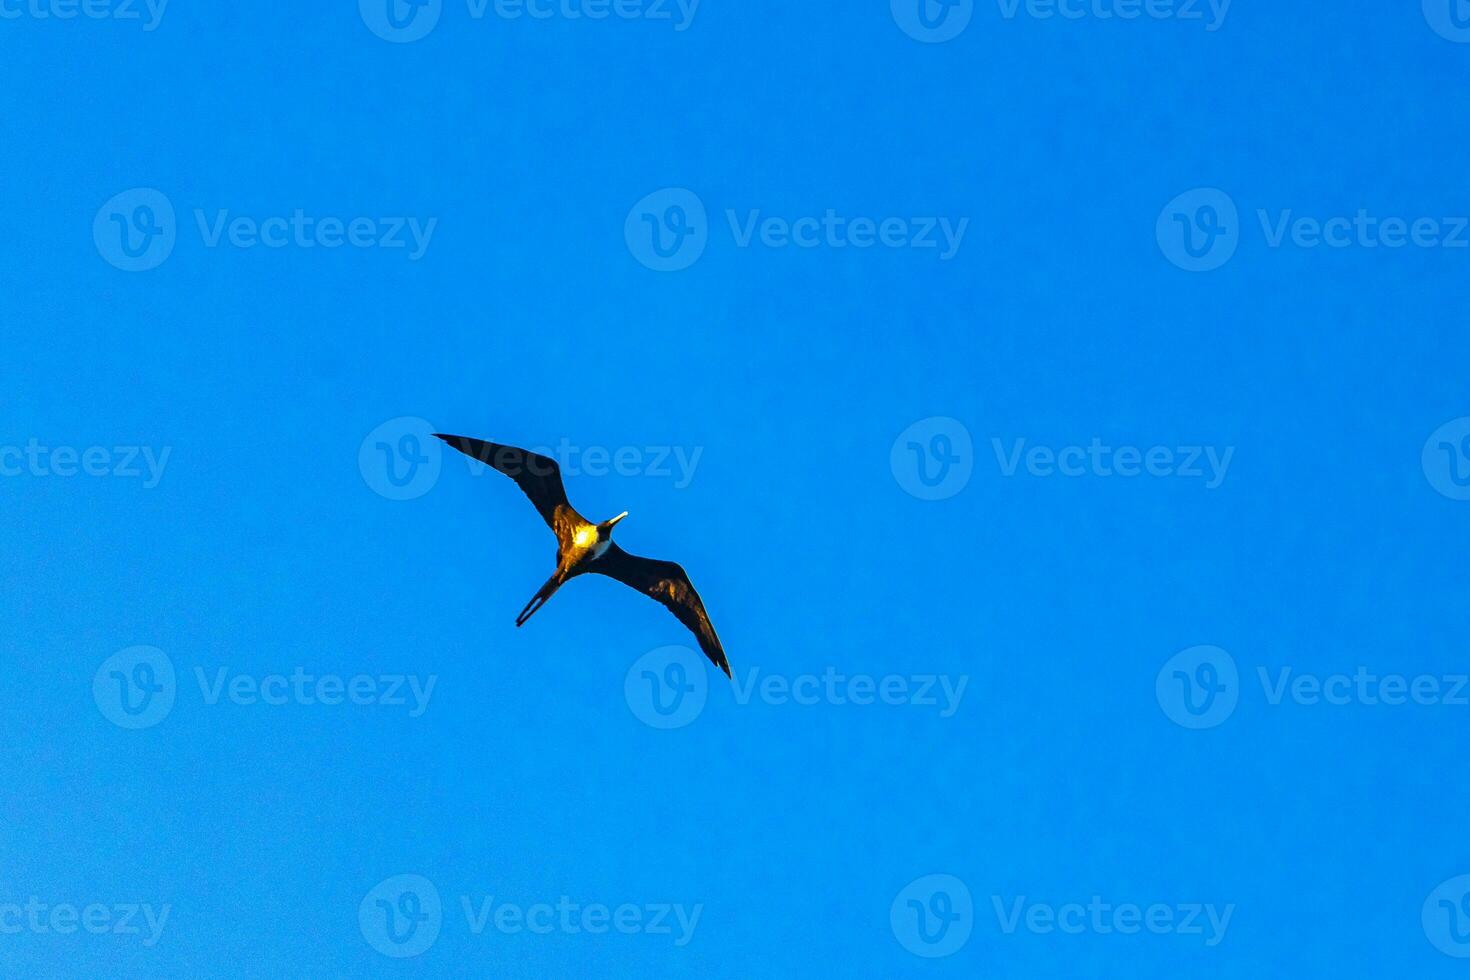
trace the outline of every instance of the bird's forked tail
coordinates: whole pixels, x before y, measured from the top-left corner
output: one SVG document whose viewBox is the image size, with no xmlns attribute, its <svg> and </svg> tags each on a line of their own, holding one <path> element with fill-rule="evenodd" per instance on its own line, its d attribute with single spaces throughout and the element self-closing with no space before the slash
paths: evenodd
<svg viewBox="0 0 1470 980">
<path fill-rule="evenodd" d="M 535 614 L 565 581 L 559 569 L 546 582 L 536 593 L 517 617 L 515 626 L 520 627 Z"/>
</svg>

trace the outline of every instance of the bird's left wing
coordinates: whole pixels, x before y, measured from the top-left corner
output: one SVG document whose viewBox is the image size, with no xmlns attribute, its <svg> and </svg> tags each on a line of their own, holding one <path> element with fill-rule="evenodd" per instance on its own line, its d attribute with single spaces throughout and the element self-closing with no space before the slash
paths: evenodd
<svg viewBox="0 0 1470 980">
<path fill-rule="evenodd" d="M 435 433 L 435 436 L 454 448 L 512 478 L 526 495 L 560 540 L 567 539 L 580 525 L 588 523 L 569 504 L 557 462 L 550 458 L 515 447 L 467 437 Z"/>
<path fill-rule="evenodd" d="M 700 597 L 682 567 L 676 563 L 633 556 L 624 551 L 615 543 L 611 543 L 607 551 L 599 558 L 588 563 L 587 570 L 605 575 L 648 595 L 667 607 L 697 638 L 701 649 L 712 662 L 729 677 L 731 673 L 724 651 Z"/>
</svg>

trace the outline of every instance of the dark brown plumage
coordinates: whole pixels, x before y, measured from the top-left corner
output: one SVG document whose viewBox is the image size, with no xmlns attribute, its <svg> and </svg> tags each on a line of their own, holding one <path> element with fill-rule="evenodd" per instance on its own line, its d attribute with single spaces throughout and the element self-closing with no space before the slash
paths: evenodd
<svg viewBox="0 0 1470 980">
<path fill-rule="evenodd" d="M 514 447 L 461 436 L 435 434 L 448 445 L 514 479 L 557 537 L 556 570 L 517 617 L 516 626 L 522 626 L 564 583 L 581 574 L 594 573 L 606 575 L 662 603 L 696 636 L 703 653 L 729 677 L 731 672 L 724 651 L 700 597 L 683 568 L 676 563 L 630 555 L 611 540 L 612 529 L 627 513 L 597 524 L 587 521 L 568 502 L 558 464 L 553 459 Z"/>
</svg>

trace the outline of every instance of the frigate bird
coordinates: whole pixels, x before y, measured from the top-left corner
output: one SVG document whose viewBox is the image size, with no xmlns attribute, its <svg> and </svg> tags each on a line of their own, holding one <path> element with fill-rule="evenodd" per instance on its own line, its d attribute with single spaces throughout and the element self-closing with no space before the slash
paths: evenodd
<svg viewBox="0 0 1470 980">
<path fill-rule="evenodd" d="M 512 478 L 530 500 L 557 538 L 556 570 L 517 616 L 516 627 L 524 625 L 568 580 L 586 573 L 604 574 L 660 602 L 695 635 L 704 654 L 727 675 L 731 673 L 725 653 L 699 595 L 682 567 L 676 563 L 634 556 L 622 550 L 611 538 L 614 526 L 628 515 L 626 511 L 608 520 L 595 524 L 582 517 L 569 503 L 556 460 L 515 447 L 467 437 L 435 433 L 436 439 Z"/>
</svg>

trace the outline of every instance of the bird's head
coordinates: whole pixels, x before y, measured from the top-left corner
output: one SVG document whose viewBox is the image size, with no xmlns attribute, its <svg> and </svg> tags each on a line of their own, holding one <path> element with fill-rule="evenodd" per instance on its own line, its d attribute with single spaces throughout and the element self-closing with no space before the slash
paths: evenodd
<svg viewBox="0 0 1470 980">
<path fill-rule="evenodd" d="M 626 511 L 614 517 L 597 525 L 598 535 L 598 540 L 603 541 L 607 540 L 611 537 L 613 526 L 629 515 Z"/>
</svg>

